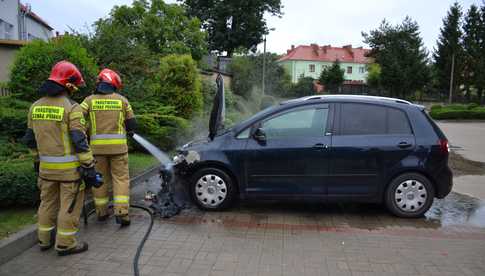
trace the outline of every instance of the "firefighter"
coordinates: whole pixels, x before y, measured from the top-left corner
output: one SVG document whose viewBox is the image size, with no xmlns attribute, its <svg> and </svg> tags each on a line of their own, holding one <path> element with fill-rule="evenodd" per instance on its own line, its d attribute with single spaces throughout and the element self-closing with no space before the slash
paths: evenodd
<svg viewBox="0 0 485 276">
<path fill-rule="evenodd" d="M 128 226 L 130 223 L 129 212 L 129 180 L 127 135 L 132 135 L 136 127 L 136 122 L 132 108 L 128 100 L 124 97 L 117 93 L 122 87 L 122 82 L 120 76 L 115 72 L 109 69 L 104 69 L 99 74 L 94 94 L 86 98 L 81 104 L 86 118 L 89 118 L 89 126 L 90 144 L 97 161 L 96 168 L 103 174 L 105 185 L 98 189 L 93 189 L 93 193 L 97 217 L 99 221 L 104 221 L 108 219 L 109 185 L 112 185 L 114 211 L 116 222 L 122 226 Z"/>
<path fill-rule="evenodd" d="M 84 82 L 82 75 L 75 65 L 67 61 L 61 61 L 54 65 L 49 78 L 42 85 L 39 91 L 43 96 L 31 106 L 28 115 L 28 128 L 23 139 L 34 154 L 34 167 L 38 175 L 38 184 L 41 202 L 38 211 L 38 237 L 40 249 L 44 251 L 53 246 L 53 237 L 55 233 L 55 245 L 58 255 L 62 256 L 84 252 L 88 249 L 88 244 L 84 242 L 77 243 L 76 235 L 78 231 L 80 215 L 84 198 L 84 192 L 85 184 L 94 184 L 96 180 L 95 162 L 86 137 L 86 125 L 81 106 L 69 98 Z M 84 177 L 84 184 L 81 179 L 81 170 Z"/>
</svg>

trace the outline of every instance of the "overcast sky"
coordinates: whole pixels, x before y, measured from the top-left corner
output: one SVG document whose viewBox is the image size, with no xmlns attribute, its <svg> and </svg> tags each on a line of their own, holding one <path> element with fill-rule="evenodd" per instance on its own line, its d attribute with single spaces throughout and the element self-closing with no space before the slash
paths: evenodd
<svg viewBox="0 0 485 276">
<path fill-rule="evenodd" d="M 331 0 L 282 0 L 284 14 L 282 18 L 268 17 L 268 26 L 276 29 L 267 36 L 267 47 L 269 51 L 283 53 L 292 45 L 316 43 L 320 45 L 325 45 L 329 44 L 337 46 L 348 44 L 355 46 L 365 46 L 362 41 L 361 32 L 370 30 L 378 27 L 381 21 L 385 18 L 392 23 L 400 23 L 407 14 L 418 22 L 425 45 L 430 51 L 434 48 L 444 16 L 454 0 Z M 85 26 L 90 25 L 97 19 L 106 16 L 114 5 L 130 4 L 132 0 L 84 0 L 80 1 L 64 0 L 27 1 L 23 1 L 32 4 L 32 10 L 42 17 L 57 30 L 63 32 L 71 27 L 80 31 L 86 30 Z M 473 3 L 480 5 L 483 0 L 460 0 L 459 2 L 465 10 Z M 177 1 L 165 1 L 172 3 Z"/>
</svg>

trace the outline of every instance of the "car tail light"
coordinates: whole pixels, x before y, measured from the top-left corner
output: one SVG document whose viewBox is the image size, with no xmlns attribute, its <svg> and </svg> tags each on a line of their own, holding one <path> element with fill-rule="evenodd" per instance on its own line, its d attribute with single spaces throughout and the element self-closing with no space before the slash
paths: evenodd
<svg viewBox="0 0 485 276">
<path fill-rule="evenodd" d="M 450 150 L 448 142 L 448 140 L 444 139 L 440 139 L 438 142 L 440 147 L 440 151 L 445 154 L 448 154 Z"/>
</svg>

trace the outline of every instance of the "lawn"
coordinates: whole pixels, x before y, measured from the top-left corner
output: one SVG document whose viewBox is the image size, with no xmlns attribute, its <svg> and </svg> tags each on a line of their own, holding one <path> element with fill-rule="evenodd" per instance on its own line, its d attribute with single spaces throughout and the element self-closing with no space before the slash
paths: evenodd
<svg viewBox="0 0 485 276">
<path fill-rule="evenodd" d="M 130 153 L 129 156 L 129 166 L 130 176 L 131 178 L 140 174 L 146 170 L 155 166 L 160 163 L 151 155 L 142 153 Z"/>
<path fill-rule="evenodd" d="M 32 208 L 3 208 L 0 211 L 0 240 L 20 230 L 27 225 L 34 224 L 36 221 L 36 210 Z"/>
</svg>

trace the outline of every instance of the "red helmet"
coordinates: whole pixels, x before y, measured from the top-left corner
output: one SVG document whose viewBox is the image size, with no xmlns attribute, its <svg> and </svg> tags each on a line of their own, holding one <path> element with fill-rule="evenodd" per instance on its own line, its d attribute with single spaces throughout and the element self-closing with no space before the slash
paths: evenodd
<svg viewBox="0 0 485 276">
<path fill-rule="evenodd" d="M 53 81 L 65 87 L 69 83 L 70 83 L 78 87 L 86 85 L 81 73 L 75 65 L 67 61 L 63 60 L 54 65 L 51 71 L 50 75 L 49 80 Z"/>
<path fill-rule="evenodd" d="M 107 68 L 101 71 L 98 76 L 98 82 L 104 82 L 109 84 L 116 88 L 118 90 L 122 88 L 122 82 L 120 76 L 115 72 L 114 71 Z"/>
</svg>

